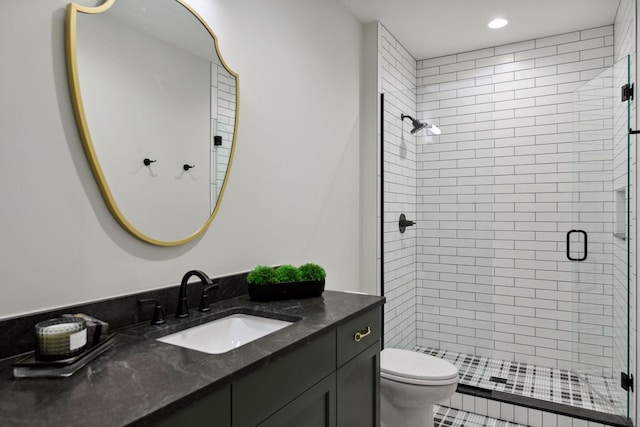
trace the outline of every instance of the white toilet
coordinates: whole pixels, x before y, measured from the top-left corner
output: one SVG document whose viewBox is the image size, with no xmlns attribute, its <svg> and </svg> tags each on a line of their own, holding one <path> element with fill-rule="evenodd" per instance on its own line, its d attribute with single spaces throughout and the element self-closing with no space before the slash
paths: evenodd
<svg viewBox="0 0 640 427">
<path fill-rule="evenodd" d="M 458 370 L 453 364 L 440 358 L 409 350 L 386 348 L 381 353 L 380 365 L 381 377 L 381 427 L 433 427 L 433 405 L 448 399 L 455 392 L 458 381 Z"/>
</svg>

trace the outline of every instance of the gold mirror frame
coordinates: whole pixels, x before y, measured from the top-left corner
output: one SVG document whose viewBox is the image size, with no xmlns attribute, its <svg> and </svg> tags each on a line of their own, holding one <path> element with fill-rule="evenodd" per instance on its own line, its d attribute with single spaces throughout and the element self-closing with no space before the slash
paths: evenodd
<svg viewBox="0 0 640 427">
<path fill-rule="evenodd" d="M 236 106 L 234 122 L 234 132 L 229 156 L 229 160 L 222 185 L 214 208 L 206 222 L 192 234 L 182 239 L 175 241 L 165 241 L 156 239 L 141 232 L 137 229 L 126 219 L 117 205 L 109 187 L 97 156 L 87 122 L 79 84 L 77 55 L 76 57 L 77 13 L 94 14 L 103 13 L 113 6 L 116 0 L 106 0 L 102 5 L 94 7 L 87 7 L 72 3 L 67 5 L 65 36 L 67 71 L 72 105 L 82 144 L 93 174 L 107 207 L 117 222 L 127 231 L 134 236 L 148 243 L 160 246 L 176 246 L 184 244 L 193 240 L 205 232 L 218 212 L 227 185 L 235 151 L 238 124 L 239 106 L 239 76 L 227 66 L 220 52 L 217 38 L 213 31 L 197 12 L 181 0 L 173 0 L 181 5 L 197 18 L 213 39 L 216 53 L 222 65 L 236 80 Z"/>
</svg>

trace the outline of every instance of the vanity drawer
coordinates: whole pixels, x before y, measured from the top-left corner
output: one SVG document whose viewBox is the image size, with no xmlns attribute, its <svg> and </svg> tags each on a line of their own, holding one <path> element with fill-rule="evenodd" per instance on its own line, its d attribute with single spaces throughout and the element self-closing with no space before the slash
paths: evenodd
<svg viewBox="0 0 640 427">
<path fill-rule="evenodd" d="M 376 308 L 368 311 L 354 319 L 339 327 L 337 331 L 337 366 L 340 367 L 381 338 L 381 307 Z"/>
</svg>

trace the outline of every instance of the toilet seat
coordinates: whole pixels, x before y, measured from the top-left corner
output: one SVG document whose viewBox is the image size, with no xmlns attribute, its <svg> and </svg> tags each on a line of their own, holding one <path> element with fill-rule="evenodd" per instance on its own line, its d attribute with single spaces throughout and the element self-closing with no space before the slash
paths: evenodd
<svg viewBox="0 0 640 427">
<path fill-rule="evenodd" d="M 458 370 L 453 364 L 440 358 L 413 351 L 400 349 L 388 348 L 382 351 L 380 365 L 381 377 L 390 380 L 408 384 L 429 386 L 453 384 L 458 382 Z"/>
</svg>

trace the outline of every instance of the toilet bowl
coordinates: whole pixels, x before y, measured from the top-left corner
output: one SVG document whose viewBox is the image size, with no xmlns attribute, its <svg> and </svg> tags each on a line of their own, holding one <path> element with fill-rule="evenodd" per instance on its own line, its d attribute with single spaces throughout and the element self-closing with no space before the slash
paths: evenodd
<svg viewBox="0 0 640 427">
<path fill-rule="evenodd" d="M 458 369 L 452 364 L 440 358 L 409 350 L 386 348 L 381 353 L 380 365 L 381 377 L 381 427 L 433 427 L 433 405 L 448 399 L 455 392 L 458 381 Z"/>
</svg>

